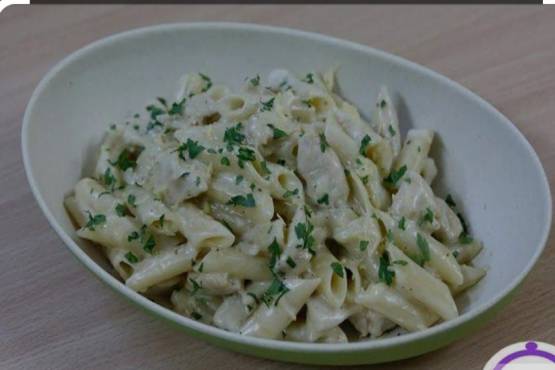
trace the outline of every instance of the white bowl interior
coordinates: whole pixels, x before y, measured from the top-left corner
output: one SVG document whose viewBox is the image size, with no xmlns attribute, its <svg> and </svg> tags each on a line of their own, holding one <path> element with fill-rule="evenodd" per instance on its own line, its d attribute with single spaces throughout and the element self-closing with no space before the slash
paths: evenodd
<svg viewBox="0 0 555 370">
<path fill-rule="evenodd" d="M 444 195 L 449 191 L 463 208 L 473 234 L 484 241 L 485 249 L 475 263 L 488 269 L 486 279 L 460 299 L 465 313 L 490 303 L 523 277 L 543 246 L 550 222 L 550 202 L 547 182 L 536 155 L 522 136 L 505 118 L 486 103 L 448 80 L 400 59 L 350 43 L 302 33 L 255 27 L 210 24 L 206 25 L 165 27 L 131 33 L 96 44 L 72 56 L 55 69 L 39 87 L 27 112 L 24 143 L 28 175 L 57 224 L 96 262 L 108 269 L 107 264 L 99 253 L 77 237 L 62 204 L 63 197 L 81 177 L 90 174 L 100 141 L 110 122 L 124 120 L 136 112 L 144 113 L 145 104 L 157 95 L 173 98 L 177 80 L 184 72 L 199 71 L 211 76 L 214 81 L 236 86 L 246 77 L 259 73 L 263 75 L 275 67 L 283 67 L 301 73 L 338 66 L 337 81 L 341 94 L 360 108 L 366 117 L 370 117 L 380 84 L 388 85 L 399 111 L 403 134 L 410 127 L 432 128 L 437 134 L 433 152 L 441 172 L 434 188 Z"/>
</svg>

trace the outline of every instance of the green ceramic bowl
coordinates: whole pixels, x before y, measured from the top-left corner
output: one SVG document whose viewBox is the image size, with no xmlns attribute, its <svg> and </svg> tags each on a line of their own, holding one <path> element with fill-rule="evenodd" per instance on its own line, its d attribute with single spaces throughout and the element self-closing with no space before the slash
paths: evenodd
<svg viewBox="0 0 555 370">
<path fill-rule="evenodd" d="M 37 201 L 51 225 L 78 260 L 113 289 L 148 312 L 164 319 L 191 335 L 228 349 L 277 360 L 317 364 L 369 364 L 406 358 L 439 348 L 476 329 L 494 315 L 509 299 L 539 257 L 544 247 L 551 222 L 551 203 L 548 183 L 536 153 L 515 126 L 489 104 L 461 86 L 430 70 L 395 56 L 359 44 L 311 33 L 256 25 L 221 23 L 166 24 L 126 32 L 96 42 L 68 56 L 47 74 L 36 89 L 25 112 L 22 134 L 23 159 L 29 182 Z M 142 108 L 151 97 L 173 93 L 177 78 L 187 71 L 201 71 L 226 84 L 237 85 L 248 75 L 263 73 L 280 66 L 300 73 L 339 66 L 337 78 L 341 94 L 361 108 L 364 115 L 370 115 L 380 84 L 386 84 L 393 93 L 404 132 L 410 126 L 431 128 L 437 132 L 439 140 L 433 151 L 441 174 L 436 186 L 438 192 L 448 188 L 463 203 L 474 234 L 484 241 L 485 249 L 475 263 L 489 270 L 485 279 L 458 300 L 461 316 L 421 332 L 382 339 L 341 344 L 298 343 L 259 339 L 231 333 L 188 319 L 152 302 L 128 288 L 112 275 L 110 267 L 97 249 L 77 237 L 62 204 L 64 196 L 81 177 L 92 172 L 94 156 L 107 123 L 127 118 L 132 111 Z"/>
</svg>

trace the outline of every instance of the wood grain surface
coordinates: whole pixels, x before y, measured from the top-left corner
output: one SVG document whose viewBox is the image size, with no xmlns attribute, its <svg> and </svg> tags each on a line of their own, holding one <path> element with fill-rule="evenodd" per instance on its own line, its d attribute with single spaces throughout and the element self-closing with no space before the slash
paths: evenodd
<svg viewBox="0 0 555 370">
<path fill-rule="evenodd" d="M 238 5 L 168 6 L 35 6 L 10 6 L 0 17 L 0 369 L 299 369 L 303 366 L 259 359 L 225 351 L 188 336 L 132 306 L 96 279 L 77 262 L 48 225 L 32 196 L 24 174 L 20 151 L 20 131 L 23 112 L 35 86 L 45 73 L 64 56 L 96 39 L 131 28 L 166 22 L 220 20 L 260 23 L 291 27 L 328 34 L 386 50 L 429 67 L 463 84 L 489 101 L 517 125 L 538 152 L 551 183 L 555 185 L 555 7 L 501 6 L 242 6 Z M 372 367 L 382 369 L 480 369 L 490 356 L 507 344 L 532 339 L 555 343 L 555 240 L 552 234 L 546 250 L 512 303 L 480 331 L 443 349 L 413 359 Z"/>
</svg>

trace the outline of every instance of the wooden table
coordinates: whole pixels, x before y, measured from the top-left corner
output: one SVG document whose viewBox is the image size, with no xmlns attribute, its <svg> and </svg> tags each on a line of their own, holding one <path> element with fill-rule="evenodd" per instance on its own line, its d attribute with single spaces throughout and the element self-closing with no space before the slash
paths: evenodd
<svg viewBox="0 0 555 370">
<path fill-rule="evenodd" d="M 15 6 L 0 15 L 0 232 L 2 239 L 0 259 L 0 369 L 7 369 L 217 369 L 295 369 L 301 366 L 263 360 L 225 351 L 190 337 L 130 305 L 88 273 L 72 256 L 50 227 L 34 201 L 25 178 L 20 152 L 20 127 L 25 106 L 40 78 L 62 57 L 96 39 L 131 28 L 164 22 L 218 20 L 263 23 L 297 28 L 324 33 L 380 48 L 430 67 L 468 87 L 492 103 L 519 127 L 538 152 L 551 182 L 555 185 L 555 7 L 492 6 L 238 6 L 34 6 Z M 551 236 L 546 250 L 513 302 L 498 316 L 480 331 L 441 350 L 413 359 L 378 367 L 382 369 L 480 369 L 491 355 L 506 344 L 533 339 L 555 343 L 555 235 Z"/>
</svg>

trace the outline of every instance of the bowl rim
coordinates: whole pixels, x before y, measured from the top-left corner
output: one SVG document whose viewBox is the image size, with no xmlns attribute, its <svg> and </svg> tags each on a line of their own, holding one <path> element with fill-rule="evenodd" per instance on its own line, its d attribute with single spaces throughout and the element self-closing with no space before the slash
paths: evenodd
<svg viewBox="0 0 555 370">
<path fill-rule="evenodd" d="M 524 279 L 536 263 L 545 248 L 550 231 L 552 216 L 552 205 L 550 189 L 547 177 L 537 154 L 529 142 L 513 123 L 489 103 L 465 87 L 433 70 L 390 53 L 351 41 L 317 33 L 282 27 L 270 26 L 251 23 L 223 22 L 188 22 L 160 24 L 132 29 L 107 36 L 78 49 L 62 59 L 43 77 L 35 89 L 25 110 L 21 134 L 21 147 L 25 173 L 35 199 L 50 225 L 78 260 L 106 284 L 140 307 L 179 326 L 187 327 L 198 333 L 243 345 L 266 349 L 298 352 L 327 353 L 354 352 L 380 349 L 398 346 L 417 341 L 450 331 L 479 316 L 493 307 L 514 290 Z M 35 180 L 28 147 L 31 117 L 37 101 L 53 79 L 69 65 L 112 43 L 141 37 L 149 33 L 166 32 L 172 30 L 203 30 L 207 31 L 220 30 L 243 31 L 268 34 L 277 34 L 321 42 L 334 46 L 346 47 L 387 60 L 404 68 L 436 80 L 462 93 L 474 103 L 487 110 L 506 125 L 524 146 L 541 178 L 543 195 L 546 199 L 544 211 L 547 215 L 540 240 L 532 257 L 522 272 L 518 275 L 503 289 L 475 308 L 453 319 L 433 326 L 425 330 L 394 337 L 343 343 L 309 343 L 286 341 L 245 336 L 199 322 L 181 315 L 150 300 L 129 288 L 123 283 L 101 267 L 82 250 L 56 220 L 43 198 Z"/>
</svg>

